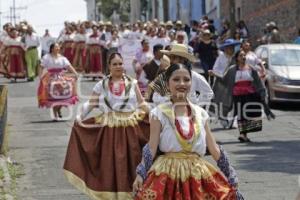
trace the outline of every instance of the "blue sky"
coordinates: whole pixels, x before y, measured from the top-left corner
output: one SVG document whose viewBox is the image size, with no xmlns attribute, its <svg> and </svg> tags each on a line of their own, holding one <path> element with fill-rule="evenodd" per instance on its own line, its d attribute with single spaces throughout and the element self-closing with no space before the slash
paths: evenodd
<svg viewBox="0 0 300 200">
<path fill-rule="evenodd" d="M 63 22 L 67 20 L 70 21 L 86 20 L 87 13 L 86 8 L 86 2 L 83 0 L 16 0 L 16 7 L 27 7 L 27 9 L 16 11 L 20 16 L 21 20 L 25 19 L 31 24 L 32 24 L 38 34 L 41 35 L 45 32 L 43 31 L 48 28 L 53 36 L 57 36 L 59 32 L 63 27 Z M 9 15 L 10 7 L 13 3 L 13 0 L 0 0 L 0 11 L 2 12 L 1 19 L 1 26 L 6 22 L 11 21 L 6 17 Z M 20 19 L 17 19 L 18 22 Z"/>
</svg>

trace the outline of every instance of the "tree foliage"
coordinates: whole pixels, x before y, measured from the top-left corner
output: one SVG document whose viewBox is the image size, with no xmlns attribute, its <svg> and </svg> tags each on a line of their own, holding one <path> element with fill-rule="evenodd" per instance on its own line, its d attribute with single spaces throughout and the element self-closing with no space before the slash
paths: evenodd
<svg viewBox="0 0 300 200">
<path fill-rule="evenodd" d="M 129 20 L 130 10 L 130 1 L 128 0 L 97 0 L 97 2 L 101 3 L 100 6 L 99 12 L 107 19 L 111 19 L 110 18 L 115 10 L 120 16 L 120 20 L 123 21 L 127 21 Z"/>
</svg>

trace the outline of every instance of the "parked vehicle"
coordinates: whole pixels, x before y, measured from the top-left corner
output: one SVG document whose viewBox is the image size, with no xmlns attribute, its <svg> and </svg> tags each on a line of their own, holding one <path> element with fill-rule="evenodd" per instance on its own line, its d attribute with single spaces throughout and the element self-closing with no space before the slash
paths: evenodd
<svg viewBox="0 0 300 200">
<path fill-rule="evenodd" d="M 269 44 L 265 45 L 262 45 L 256 48 L 255 53 L 260 59 L 264 61 L 267 72 L 267 77 L 265 82 L 268 95 L 268 100 L 270 105 L 273 102 L 300 102 L 300 45 L 292 44 Z"/>
</svg>

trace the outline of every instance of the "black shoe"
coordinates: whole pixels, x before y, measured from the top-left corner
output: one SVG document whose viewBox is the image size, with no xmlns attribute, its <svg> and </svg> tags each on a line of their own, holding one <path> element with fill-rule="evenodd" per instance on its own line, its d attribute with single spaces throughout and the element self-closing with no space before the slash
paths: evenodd
<svg viewBox="0 0 300 200">
<path fill-rule="evenodd" d="M 58 111 L 58 117 L 61 118 L 62 118 L 62 116 L 61 111 Z"/>
<path fill-rule="evenodd" d="M 243 143 L 247 142 L 247 139 L 241 136 L 239 136 L 238 139 L 241 143 Z"/>
<path fill-rule="evenodd" d="M 269 121 L 273 119 L 273 120 L 277 117 L 271 112 L 267 114 L 267 118 Z"/>
</svg>

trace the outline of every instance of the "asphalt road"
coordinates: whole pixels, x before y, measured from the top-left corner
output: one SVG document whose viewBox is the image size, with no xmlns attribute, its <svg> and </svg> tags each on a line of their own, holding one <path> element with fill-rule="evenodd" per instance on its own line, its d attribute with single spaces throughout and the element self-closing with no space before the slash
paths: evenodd
<svg viewBox="0 0 300 200">
<path fill-rule="evenodd" d="M 70 115 L 71 119 L 60 122 L 52 122 L 50 117 L 49 110 L 45 109 L 38 109 L 36 93 L 38 82 L 29 82 L 11 83 L 5 79 L 0 78 L 0 84 L 8 84 L 9 89 L 8 110 L 8 118 L 10 137 L 9 145 L 10 149 L 9 155 L 15 161 L 21 163 L 24 167 L 25 175 L 18 180 L 18 195 L 20 200 L 50 200 L 54 199 L 63 200 L 82 200 L 89 199 L 76 190 L 68 183 L 63 175 L 62 168 L 71 128 L 76 111 L 76 106 L 71 110 L 63 109 L 63 115 Z M 220 125 L 216 123 L 211 124 L 215 137 L 222 143 L 229 154 L 232 163 L 238 173 L 240 182 L 239 186 L 246 200 L 294 200 L 299 190 L 300 164 L 300 104 L 280 104 L 273 110 L 277 117 L 274 121 L 264 121 L 263 131 L 259 133 L 254 133 L 249 136 L 253 142 L 245 144 L 239 143 L 237 139 L 238 133 L 237 129 L 225 130 L 221 129 Z M 83 81 L 80 86 L 81 99 L 81 103 L 84 102 L 85 96 L 91 93 L 93 85 L 97 82 L 87 81 Z"/>
</svg>

